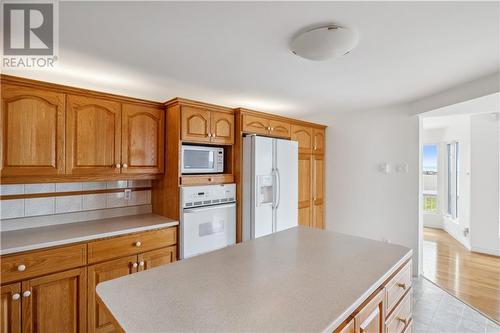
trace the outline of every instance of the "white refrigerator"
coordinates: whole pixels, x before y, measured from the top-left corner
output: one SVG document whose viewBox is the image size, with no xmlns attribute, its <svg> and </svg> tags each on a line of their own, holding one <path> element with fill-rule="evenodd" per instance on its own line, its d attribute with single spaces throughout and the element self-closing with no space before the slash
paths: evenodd
<svg viewBox="0 0 500 333">
<path fill-rule="evenodd" d="M 252 135 L 244 137 L 243 148 L 243 184 L 242 195 L 243 241 L 263 236 L 293 227 L 298 225 L 298 145 L 296 141 L 277 139 Z"/>
</svg>

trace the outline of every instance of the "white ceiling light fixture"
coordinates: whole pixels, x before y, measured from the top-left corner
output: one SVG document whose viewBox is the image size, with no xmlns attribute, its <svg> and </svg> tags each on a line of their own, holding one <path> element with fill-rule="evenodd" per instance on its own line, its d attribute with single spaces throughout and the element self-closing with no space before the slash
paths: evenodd
<svg viewBox="0 0 500 333">
<path fill-rule="evenodd" d="M 348 28 L 333 24 L 310 29 L 299 34 L 292 40 L 291 49 L 293 53 L 306 59 L 319 61 L 342 56 L 350 52 L 357 46 L 359 39 L 359 33 L 354 29 Z"/>
</svg>

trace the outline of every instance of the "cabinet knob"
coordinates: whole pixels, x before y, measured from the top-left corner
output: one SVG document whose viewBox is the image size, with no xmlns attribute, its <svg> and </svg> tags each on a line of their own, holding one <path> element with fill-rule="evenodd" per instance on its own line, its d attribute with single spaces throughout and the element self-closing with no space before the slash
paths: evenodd
<svg viewBox="0 0 500 333">
<path fill-rule="evenodd" d="M 25 271 L 26 267 L 24 264 L 21 264 L 17 266 L 17 270 L 21 272 L 24 271 Z"/>
<path fill-rule="evenodd" d="M 317 147 L 315 146 L 314 145 L 313 150 L 317 150 Z"/>
<path fill-rule="evenodd" d="M 31 296 L 31 291 L 28 290 L 23 292 L 23 297 L 27 298 L 27 297 Z"/>
<path fill-rule="evenodd" d="M 207 137 L 211 137 L 211 133 L 207 133 Z"/>
<path fill-rule="evenodd" d="M 407 287 L 405 283 L 397 283 L 397 286 L 403 289 L 404 290 L 406 290 Z"/>
<path fill-rule="evenodd" d="M 137 241 L 135 244 L 136 247 L 139 247 L 143 244 L 139 241 Z"/>
<path fill-rule="evenodd" d="M 115 166 L 115 168 L 119 169 L 121 166 L 118 162 Z"/>
<path fill-rule="evenodd" d="M 213 181 L 213 178 L 208 178 L 208 181 L 211 182 Z"/>
<path fill-rule="evenodd" d="M 145 264 L 145 262 L 144 261 L 140 261 L 139 264 L 139 266 L 143 267 Z"/>
<path fill-rule="evenodd" d="M 269 130 L 274 131 L 274 128 L 272 127 L 269 128 L 271 129 Z"/>
<path fill-rule="evenodd" d="M 135 261 L 132 265 L 133 268 L 137 268 L 138 267 L 138 263 L 136 262 Z"/>
<path fill-rule="evenodd" d="M 127 164 L 123 164 L 122 167 L 124 168 L 128 168 L 128 165 Z"/>
<path fill-rule="evenodd" d="M 20 298 L 20 294 L 18 293 L 14 293 L 12 296 L 12 300 L 19 300 Z"/>
</svg>

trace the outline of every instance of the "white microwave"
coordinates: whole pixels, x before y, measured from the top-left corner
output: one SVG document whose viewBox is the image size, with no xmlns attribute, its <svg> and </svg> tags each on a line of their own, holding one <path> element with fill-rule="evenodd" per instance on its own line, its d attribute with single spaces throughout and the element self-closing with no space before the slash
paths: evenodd
<svg viewBox="0 0 500 333">
<path fill-rule="evenodd" d="M 200 173 L 204 174 L 209 173 L 222 173 L 224 170 L 224 148 L 219 147 L 203 146 L 182 145 L 181 160 L 181 174 L 191 174 Z"/>
</svg>

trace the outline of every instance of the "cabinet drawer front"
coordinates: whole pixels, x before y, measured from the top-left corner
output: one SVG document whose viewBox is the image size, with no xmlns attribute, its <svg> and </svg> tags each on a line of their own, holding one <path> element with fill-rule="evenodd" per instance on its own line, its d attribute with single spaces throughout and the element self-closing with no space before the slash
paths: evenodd
<svg viewBox="0 0 500 333">
<path fill-rule="evenodd" d="M 411 261 L 410 261 L 403 266 L 403 268 L 387 283 L 386 290 L 386 314 L 390 314 L 390 313 L 395 306 L 411 286 L 412 282 Z"/>
<path fill-rule="evenodd" d="M 60 248 L 2 257 L 1 263 L 2 283 L 18 280 L 26 279 L 50 273 L 64 270 L 86 265 L 86 244 L 70 246 Z"/>
<path fill-rule="evenodd" d="M 206 185 L 213 184 L 234 183 L 234 176 L 231 174 L 216 174 L 214 175 L 203 175 L 181 176 L 181 185 Z"/>
<path fill-rule="evenodd" d="M 404 332 L 406 328 L 410 325 L 412 314 L 412 299 L 411 295 L 413 290 L 410 290 L 406 295 L 402 301 L 396 308 L 392 314 L 389 317 L 386 324 L 387 329 L 387 333 L 400 333 Z"/>
<path fill-rule="evenodd" d="M 113 238 L 92 242 L 88 244 L 88 260 L 89 264 L 98 262 L 110 259 L 139 253 L 176 244 L 177 240 L 177 235 L 176 228 L 169 228 L 167 229 L 163 229 L 139 233 Z"/>
</svg>

